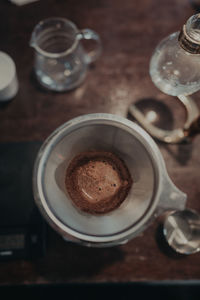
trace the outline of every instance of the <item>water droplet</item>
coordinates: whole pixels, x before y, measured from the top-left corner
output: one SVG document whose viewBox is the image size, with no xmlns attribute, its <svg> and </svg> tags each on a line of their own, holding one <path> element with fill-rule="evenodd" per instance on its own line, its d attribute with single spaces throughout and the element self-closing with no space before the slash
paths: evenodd
<svg viewBox="0 0 200 300">
<path fill-rule="evenodd" d="M 67 69 L 64 71 L 64 74 L 66 77 L 70 75 L 71 73 L 71 71 Z"/>
<path fill-rule="evenodd" d="M 174 70 L 173 74 L 174 72 L 174 75 L 178 75 L 176 76 L 180 75 L 180 72 L 178 70 Z"/>
</svg>

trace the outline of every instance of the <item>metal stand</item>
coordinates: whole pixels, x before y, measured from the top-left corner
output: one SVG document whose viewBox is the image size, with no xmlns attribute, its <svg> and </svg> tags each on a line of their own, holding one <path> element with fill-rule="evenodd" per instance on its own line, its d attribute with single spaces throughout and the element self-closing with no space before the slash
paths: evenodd
<svg viewBox="0 0 200 300">
<path fill-rule="evenodd" d="M 200 115 L 199 110 L 196 104 L 193 99 L 189 96 L 180 95 L 180 96 L 176 97 L 181 101 L 185 108 L 187 113 L 187 118 L 183 128 L 180 128 L 172 130 L 167 130 L 161 129 L 152 124 L 137 107 L 133 104 L 130 105 L 129 110 L 129 111 L 134 118 L 140 123 L 147 132 L 155 138 L 163 142 L 168 143 L 178 143 L 183 142 L 187 140 L 192 136 L 193 136 L 198 133 L 200 133 Z"/>
</svg>

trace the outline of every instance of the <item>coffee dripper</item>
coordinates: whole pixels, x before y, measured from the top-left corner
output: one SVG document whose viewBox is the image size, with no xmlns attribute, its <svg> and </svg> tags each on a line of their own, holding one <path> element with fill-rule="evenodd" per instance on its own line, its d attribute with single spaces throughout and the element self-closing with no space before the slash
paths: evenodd
<svg viewBox="0 0 200 300">
<path fill-rule="evenodd" d="M 36 203 L 45 219 L 65 240 L 92 247 L 105 247 L 123 244 L 127 242 L 145 230 L 155 218 L 167 211 L 172 210 L 184 210 L 186 203 L 187 195 L 177 188 L 171 180 L 167 172 L 163 158 L 156 144 L 146 131 L 136 124 L 126 119 L 116 115 L 100 113 L 102 114 L 90 114 L 81 116 L 68 121 L 55 130 L 45 141 L 39 151 L 34 165 L 33 182 L 33 190 Z M 134 183 L 124 202 L 116 209 L 108 213 L 100 215 L 93 215 L 82 212 L 73 205 L 65 186 L 65 173 L 68 166 L 73 157 L 81 152 L 93 150 L 91 149 L 97 149 L 105 151 L 111 151 L 119 155 L 128 167 Z"/>
</svg>

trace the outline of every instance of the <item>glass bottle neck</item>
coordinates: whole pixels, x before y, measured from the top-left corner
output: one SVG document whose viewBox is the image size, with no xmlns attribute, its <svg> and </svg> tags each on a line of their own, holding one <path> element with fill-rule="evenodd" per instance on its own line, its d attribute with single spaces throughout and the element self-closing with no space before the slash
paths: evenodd
<svg viewBox="0 0 200 300">
<path fill-rule="evenodd" d="M 189 18 L 187 22 L 183 27 L 179 35 L 179 43 L 182 48 L 186 51 L 193 54 L 200 54 L 200 14 L 196 14 Z"/>
</svg>

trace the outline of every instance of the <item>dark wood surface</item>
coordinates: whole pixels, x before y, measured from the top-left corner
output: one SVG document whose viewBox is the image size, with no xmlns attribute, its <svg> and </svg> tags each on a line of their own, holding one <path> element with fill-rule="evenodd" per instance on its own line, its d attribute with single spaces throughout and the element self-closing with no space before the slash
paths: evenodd
<svg viewBox="0 0 200 300">
<path fill-rule="evenodd" d="M 12 56 L 16 64 L 20 87 L 19 92 L 13 101 L 0 107 L 0 142 L 43 140 L 57 127 L 69 119 L 84 114 L 98 112 L 107 112 L 127 117 L 129 103 L 140 101 L 146 105 L 158 105 L 164 113 L 161 123 L 167 128 L 176 127 L 183 124 L 185 114 L 184 110 L 174 98 L 166 96 L 156 89 L 150 79 L 148 71 L 150 57 L 157 43 L 168 34 L 180 29 L 190 15 L 195 13 L 188 0 L 175 1 L 145 0 L 136 1 L 130 0 L 67 0 L 42 0 L 19 8 L 4 0 L 0 1 L 0 50 L 6 52 Z M 163 240 L 161 232 L 162 220 L 156 220 L 144 233 L 123 246 L 101 249 L 93 249 L 66 243 L 54 230 L 48 229 L 48 237 L 47 252 L 44 258 L 33 261 L 24 260 L 0 263 L 0 284 L 18 284 L 84 282 L 122 282 L 162 280 L 183 280 L 200 279 L 200 254 L 185 256 L 176 255 L 168 249 Z M 98 32 L 101 37 L 103 45 L 103 52 L 101 57 L 90 69 L 84 83 L 78 88 L 73 91 L 61 94 L 44 91 L 35 81 L 32 70 L 33 64 L 33 49 L 29 47 L 29 39 L 34 26 L 41 20 L 53 16 L 60 16 L 68 18 L 75 22 L 79 28 L 91 28 Z M 200 137 L 196 137 L 191 144 L 169 146 L 159 143 L 158 144 L 166 162 L 168 173 L 176 185 L 188 195 L 188 201 L 187 206 L 196 209 L 200 212 L 200 160 L 199 156 L 200 142 Z M 200 105 L 197 93 L 196 98 L 197 104 Z"/>
</svg>

